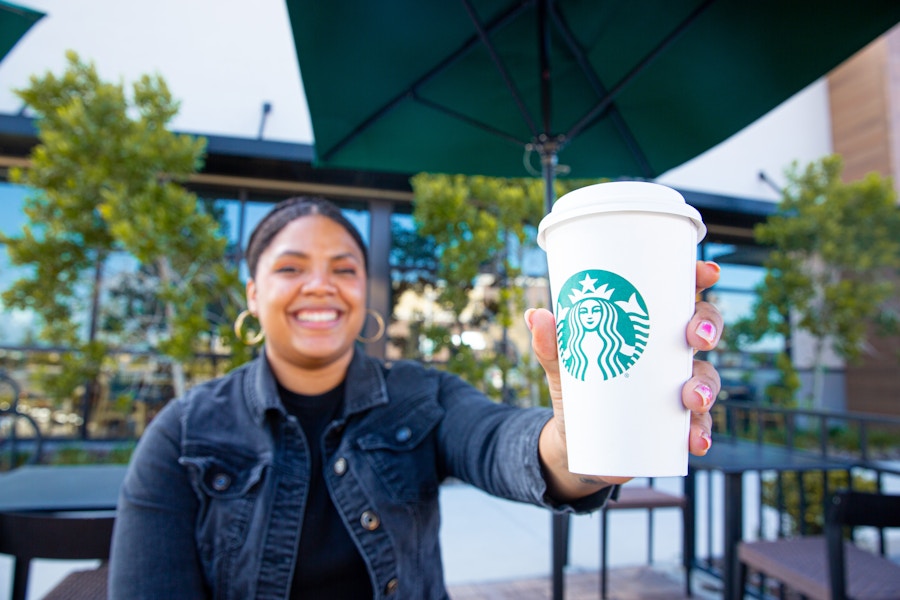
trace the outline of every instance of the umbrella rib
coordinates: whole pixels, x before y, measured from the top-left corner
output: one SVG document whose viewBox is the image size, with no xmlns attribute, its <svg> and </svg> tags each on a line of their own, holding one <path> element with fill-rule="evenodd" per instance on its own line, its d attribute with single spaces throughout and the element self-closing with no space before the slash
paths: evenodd
<svg viewBox="0 0 900 600">
<path fill-rule="evenodd" d="M 39 12 L 32 9 L 2 1 L 0 1 L 0 9 L 15 15 L 29 19 L 35 22 L 44 16 L 44 13 Z"/>
<path fill-rule="evenodd" d="M 606 97 L 607 91 L 601 80 L 591 65 L 567 23 L 557 9 L 555 3 L 551 3 L 550 8 L 551 17 L 556 27 L 586 78 L 600 100 Z M 638 144 L 634 136 L 614 102 L 609 109 L 609 116 L 611 121 L 623 140 L 645 177 L 652 177 L 654 173 L 646 156 Z M 570 140 L 566 137 L 560 143 L 560 151 Z"/>
<path fill-rule="evenodd" d="M 497 70 L 525 122 L 531 131 L 532 136 L 537 136 L 539 131 L 526 106 L 520 92 L 514 83 L 489 37 L 487 32 L 478 19 L 472 6 L 468 0 L 461 0 L 468 13 L 479 38 L 481 42 L 488 52 L 492 62 Z"/>
<path fill-rule="evenodd" d="M 527 144 L 526 143 L 510 134 L 445 106 L 413 94 L 414 100 L 425 106 L 472 125 L 486 132 L 490 133 L 507 140 L 520 147 Z"/>
<path fill-rule="evenodd" d="M 415 81 L 407 88 L 380 107 L 322 154 L 322 160 L 330 160 L 333 156 L 386 114 L 406 99 L 413 98 L 421 102 L 421 98 L 417 96 L 417 89 L 449 68 L 476 47 L 481 40 L 478 35 L 472 35 L 456 50 Z M 514 5 L 506 12 L 498 16 L 484 28 L 487 35 L 503 27 L 520 15 L 532 3 L 526 1 Z"/>
<path fill-rule="evenodd" d="M 629 84 L 639 75 L 654 61 L 703 13 L 717 0 L 707 0 L 698 7 L 648 54 L 624 77 L 609 91 L 607 95 L 573 126 L 566 135 L 566 139 L 570 139 L 592 124 L 598 117 L 610 107 L 621 92 Z"/>
</svg>

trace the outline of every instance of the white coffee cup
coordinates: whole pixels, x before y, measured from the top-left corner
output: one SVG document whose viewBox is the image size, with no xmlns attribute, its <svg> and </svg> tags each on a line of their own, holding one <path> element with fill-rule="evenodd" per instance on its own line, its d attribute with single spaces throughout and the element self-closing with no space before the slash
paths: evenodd
<svg viewBox="0 0 900 600">
<path fill-rule="evenodd" d="M 686 204 L 681 194 L 671 188 L 648 182 L 610 182 L 579 188 L 558 199 L 539 225 L 538 242 L 547 254 L 553 311 L 556 318 L 569 470 L 579 474 L 646 477 L 678 476 L 687 474 L 690 415 L 681 402 L 681 389 L 692 373 L 693 352 L 686 340 L 685 330 L 694 310 L 697 245 L 707 231 L 697 210 Z"/>
</svg>

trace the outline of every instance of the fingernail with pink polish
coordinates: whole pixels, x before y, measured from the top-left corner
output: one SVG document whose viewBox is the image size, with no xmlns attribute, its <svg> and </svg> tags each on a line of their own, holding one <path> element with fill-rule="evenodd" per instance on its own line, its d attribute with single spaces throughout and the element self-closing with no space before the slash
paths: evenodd
<svg viewBox="0 0 900 600">
<path fill-rule="evenodd" d="M 702 402 L 702 406 L 706 407 L 710 405 L 712 401 L 712 391 L 710 387 L 704 384 L 698 384 L 694 389 L 695 393 L 699 396 Z"/>
<path fill-rule="evenodd" d="M 708 321 L 702 321 L 695 331 L 701 338 L 710 343 L 714 343 L 717 333 L 717 329 L 715 325 Z"/>
<path fill-rule="evenodd" d="M 707 451 L 711 448 L 712 442 L 711 437 L 709 433 L 704 431 L 699 435 L 704 444 L 704 450 Z"/>
</svg>

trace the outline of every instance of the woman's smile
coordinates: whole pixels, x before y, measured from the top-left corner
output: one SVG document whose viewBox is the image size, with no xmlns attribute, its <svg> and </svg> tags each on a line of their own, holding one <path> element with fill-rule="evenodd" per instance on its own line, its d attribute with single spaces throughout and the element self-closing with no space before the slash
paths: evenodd
<svg viewBox="0 0 900 600">
<path fill-rule="evenodd" d="M 302 323 L 317 324 L 329 324 L 335 321 L 337 321 L 341 313 L 336 310 L 320 310 L 303 310 L 296 312 L 294 316 L 296 320 Z"/>
</svg>

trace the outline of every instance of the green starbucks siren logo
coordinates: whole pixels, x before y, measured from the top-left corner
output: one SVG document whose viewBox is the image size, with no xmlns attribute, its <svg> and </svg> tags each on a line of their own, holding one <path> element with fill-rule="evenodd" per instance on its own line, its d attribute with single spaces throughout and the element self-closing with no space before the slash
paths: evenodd
<svg viewBox="0 0 900 600">
<path fill-rule="evenodd" d="M 608 380 L 623 374 L 639 359 L 646 347 L 650 331 L 650 323 L 646 304 L 637 289 L 624 278 L 612 272 L 601 270 L 585 270 L 571 276 L 561 290 L 556 301 L 557 333 L 562 361 L 567 371 L 575 378 L 585 381 L 599 377 Z"/>
</svg>

